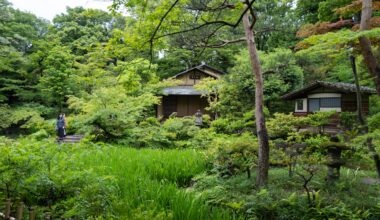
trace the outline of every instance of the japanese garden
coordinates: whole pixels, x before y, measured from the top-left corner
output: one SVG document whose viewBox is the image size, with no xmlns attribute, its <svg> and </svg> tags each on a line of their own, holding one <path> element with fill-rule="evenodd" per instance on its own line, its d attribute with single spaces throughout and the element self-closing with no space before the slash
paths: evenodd
<svg viewBox="0 0 380 220">
<path fill-rule="evenodd" d="M 70 7 L 50 20 L 16 7 L 11 0 L 0 0 L 0 219 L 99 219 L 166 220 L 323 219 L 380 219 L 380 0 L 103 0 L 109 4 L 104 10 L 87 7 Z"/>
</svg>

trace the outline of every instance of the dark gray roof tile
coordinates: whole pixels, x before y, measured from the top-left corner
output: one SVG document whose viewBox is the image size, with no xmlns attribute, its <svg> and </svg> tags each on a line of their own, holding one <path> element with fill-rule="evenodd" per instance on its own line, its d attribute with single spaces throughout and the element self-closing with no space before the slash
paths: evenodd
<svg viewBox="0 0 380 220">
<path fill-rule="evenodd" d="M 315 81 L 315 82 L 307 86 L 295 91 L 286 94 L 281 97 L 282 99 L 287 100 L 291 100 L 299 97 L 306 94 L 310 91 L 320 87 L 328 88 L 334 90 L 338 92 L 347 93 L 352 93 L 356 92 L 356 88 L 355 84 L 346 83 L 340 82 L 333 82 L 319 81 Z M 372 88 L 365 86 L 360 86 L 360 89 L 362 93 L 367 94 L 372 94 L 376 93 L 376 90 Z"/>
</svg>

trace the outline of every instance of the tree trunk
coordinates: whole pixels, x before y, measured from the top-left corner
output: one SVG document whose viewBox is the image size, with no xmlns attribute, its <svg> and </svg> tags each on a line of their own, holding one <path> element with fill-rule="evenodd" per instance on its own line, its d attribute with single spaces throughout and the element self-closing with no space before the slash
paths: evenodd
<svg viewBox="0 0 380 220">
<path fill-rule="evenodd" d="M 364 60 L 365 63 L 370 73 L 374 78 L 375 76 L 375 82 L 377 93 L 379 96 L 380 94 L 380 66 L 375 57 L 372 51 L 371 44 L 371 42 L 367 37 L 363 36 L 359 38 L 359 42 Z M 372 16 L 372 0 L 363 0 L 362 3 L 362 9 L 360 27 L 360 31 L 370 30 L 370 20 Z"/>
<path fill-rule="evenodd" d="M 246 37 L 247 41 L 247 45 L 249 52 L 251 65 L 252 67 L 252 72 L 255 78 L 255 111 L 256 127 L 258 139 L 259 146 L 258 155 L 258 164 L 256 182 L 256 186 L 260 187 L 266 184 L 268 180 L 269 162 L 269 144 L 267 130 L 265 124 L 265 120 L 263 108 L 264 108 L 263 91 L 263 80 L 261 66 L 258 55 L 254 39 L 254 35 L 251 29 L 251 25 L 249 21 L 249 11 L 243 16 L 243 23 Z"/>
<path fill-rule="evenodd" d="M 377 94 L 380 95 L 380 66 L 377 61 L 372 51 L 371 42 L 367 37 L 363 36 L 359 38 L 360 46 L 362 50 L 362 54 L 365 62 L 371 75 L 375 77 L 375 82 Z M 370 19 L 372 16 L 372 0 L 362 0 L 362 11 L 361 16 L 360 31 L 364 31 L 370 29 Z M 373 146 L 372 139 L 368 137 L 367 142 L 367 146 L 374 160 L 374 161 L 378 176 L 380 179 L 380 157 Z M 365 133 L 368 133 L 368 128 L 366 124 L 363 124 L 365 128 Z"/>
<path fill-rule="evenodd" d="M 361 125 L 365 125 L 365 121 L 363 112 L 362 103 L 362 98 L 361 94 L 359 81 L 356 69 L 356 65 L 355 58 L 352 54 L 350 57 L 352 68 L 353 73 L 355 81 L 356 91 L 357 112 L 357 120 Z"/>
</svg>

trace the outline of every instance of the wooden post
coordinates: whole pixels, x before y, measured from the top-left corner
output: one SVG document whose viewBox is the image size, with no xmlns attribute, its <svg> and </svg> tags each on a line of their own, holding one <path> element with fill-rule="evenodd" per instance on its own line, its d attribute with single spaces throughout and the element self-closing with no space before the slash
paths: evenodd
<svg viewBox="0 0 380 220">
<path fill-rule="evenodd" d="M 22 220 L 23 216 L 23 212 L 24 204 L 23 202 L 19 202 L 17 206 L 17 210 L 16 217 L 17 220 Z"/>
<path fill-rule="evenodd" d="M 35 211 L 33 207 L 30 207 L 29 210 L 29 220 L 35 220 Z"/>
<path fill-rule="evenodd" d="M 10 218 L 11 210 L 11 199 L 7 198 L 9 199 L 6 199 L 5 204 L 5 211 L 4 216 L 5 214 L 5 219 L 9 219 Z"/>
</svg>

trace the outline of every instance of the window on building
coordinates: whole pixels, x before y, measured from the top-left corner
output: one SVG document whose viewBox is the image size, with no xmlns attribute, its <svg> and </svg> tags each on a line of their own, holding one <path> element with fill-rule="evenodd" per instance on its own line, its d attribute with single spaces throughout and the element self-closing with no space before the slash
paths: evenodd
<svg viewBox="0 0 380 220">
<path fill-rule="evenodd" d="M 320 99 L 315 98 L 311 98 L 310 100 L 309 98 L 309 105 L 308 103 L 309 111 L 310 112 L 315 112 L 320 110 Z"/>
<path fill-rule="evenodd" d="M 339 97 L 334 97 L 332 98 L 309 98 L 308 100 L 309 112 L 313 112 L 320 111 L 320 108 L 340 108 L 341 106 L 341 98 Z"/>
<path fill-rule="evenodd" d="M 201 79 L 201 74 L 197 72 L 195 72 L 189 75 L 190 80 L 191 79 L 197 80 Z"/>
<path fill-rule="evenodd" d="M 296 109 L 298 110 L 302 110 L 300 111 L 304 110 L 304 104 L 302 99 L 298 99 L 300 100 L 296 100 Z"/>
<path fill-rule="evenodd" d="M 319 101 L 321 101 L 320 105 L 321 107 L 334 108 L 341 107 L 341 98 L 321 98 L 321 100 Z"/>
</svg>

